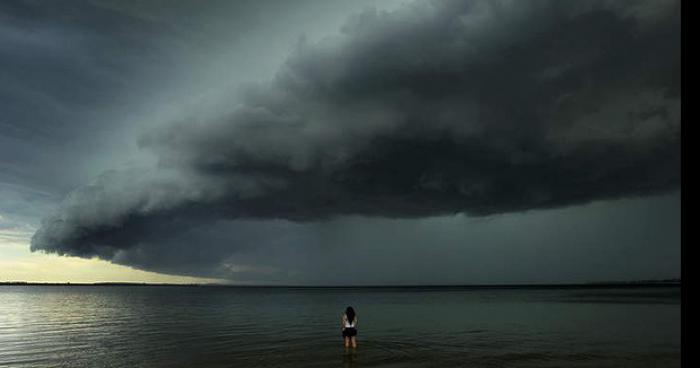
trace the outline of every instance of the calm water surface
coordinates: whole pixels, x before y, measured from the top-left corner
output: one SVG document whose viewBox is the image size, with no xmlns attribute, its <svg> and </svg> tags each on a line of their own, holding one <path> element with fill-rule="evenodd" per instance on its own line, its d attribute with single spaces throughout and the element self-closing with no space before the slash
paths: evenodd
<svg viewBox="0 0 700 368">
<path fill-rule="evenodd" d="M 680 287 L 601 289 L 480 289 L 458 288 L 256 288 L 157 286 L 0 286 L 0 367 L 680 367 Z M 342 345 L 340 322 L 341 313 L 347 305 L 354 305 L 359 317 L 358 351 L 346 352 Z"/>
</svg>

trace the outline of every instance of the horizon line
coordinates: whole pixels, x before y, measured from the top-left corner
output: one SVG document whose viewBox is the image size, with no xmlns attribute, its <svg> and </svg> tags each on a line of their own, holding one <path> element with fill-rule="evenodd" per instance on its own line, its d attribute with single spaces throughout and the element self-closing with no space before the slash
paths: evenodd
<svg viewBox="0 0 700 368">
<path fill-rule="evenodd" d="M 617 286 L 630 286 L 681 285 L 681 278 L 670 278 L 666 279 L 633 280 L 629 281 L 608 281 L 552 283 L 509 283 L 487 284 L 372 284 L 350 285 L 306 285 L 284 284 L 243 284 L 221 283 L 178 283 L 128 282 L 112 281 L 102 282 L 44 282 L 22 281 L 0 281 L 0 286 L 24 285 L 29 286 L 198 286 L 221 287 L 264 288 L 437 288 L 441 287 L 482 288 L 509 288 L 542 287 L 594 287 Z"/>
</svg>

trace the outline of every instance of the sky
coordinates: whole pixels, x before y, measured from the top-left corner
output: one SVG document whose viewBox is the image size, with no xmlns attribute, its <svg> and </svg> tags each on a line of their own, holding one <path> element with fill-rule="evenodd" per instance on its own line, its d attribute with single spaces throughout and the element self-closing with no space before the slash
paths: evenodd
<svg viewBox="0 0 700 368">
<path fill-rule="evenodd" d="M 474 1 L 342 1 L 338 0 L 260 1 L 8 1 L 0 2 L 0 280 L 76 282 L 115 281 L 150 282 L 210 282 L 282 285 L 369 285 L 559 283 L 680 278 L 680 112 L 680 1 Z"/>
</svg>

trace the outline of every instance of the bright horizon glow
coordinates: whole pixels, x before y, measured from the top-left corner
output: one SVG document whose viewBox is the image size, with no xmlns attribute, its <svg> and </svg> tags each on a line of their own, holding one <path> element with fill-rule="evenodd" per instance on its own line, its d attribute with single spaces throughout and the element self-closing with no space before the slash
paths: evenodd
<svg viewBox="0 0 700 368">
<path fill-rule="evenodd" d="M 0 260 L 0 282 L 30 282 L 75 283 L 120 282 L 147 283 L 171 283 L 175 284 L 194 283 L 230 283 L 230 281 L 206 278 L 170 275 L 140 270 L 125 266 L 115 264 L 95 258 L 88 259 L 33 252 L 29 250 L 29 238 L 26 233 L 9 230 L 0 230 L 0 246 L 3 256 Z"/>
</svg>

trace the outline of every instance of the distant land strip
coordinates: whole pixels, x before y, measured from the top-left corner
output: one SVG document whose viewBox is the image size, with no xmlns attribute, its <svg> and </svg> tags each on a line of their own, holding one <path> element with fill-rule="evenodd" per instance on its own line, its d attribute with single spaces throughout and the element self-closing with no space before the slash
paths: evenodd
<svg viewBox="0 0 700 368">
<path fill-rule="evenodd" d="M 651 287 L 681 286 L 681 279 L 663 279 L 657 280 L 611 281 L 579 283 L 545 284 L 458 284 L 436 285 L 260 285 L 213 283 L 172 283 L 106 282 L 84 283 L 60 282 L 42 282 L 8 281 L 0 282 L 0 286 L 151 286 L 208 287 L 253 288 L 276 288 L 299 289 L 368 289 L 372 288 L 379 289 L 395 288 L 416 289 L 429 289 L 433 288 L 448 289 L 541 289 L 574 288 L 592 289 L 599 288 L 628 288 Z"/>
</svg>

